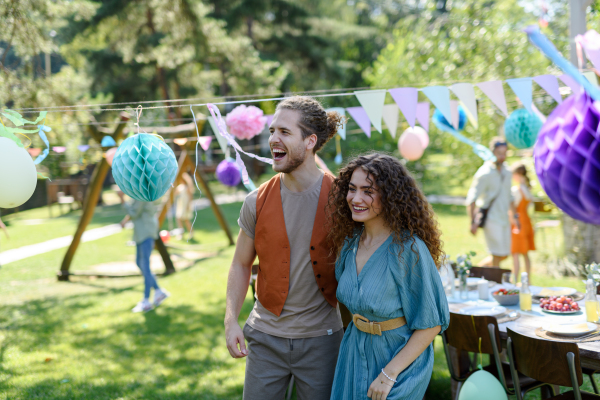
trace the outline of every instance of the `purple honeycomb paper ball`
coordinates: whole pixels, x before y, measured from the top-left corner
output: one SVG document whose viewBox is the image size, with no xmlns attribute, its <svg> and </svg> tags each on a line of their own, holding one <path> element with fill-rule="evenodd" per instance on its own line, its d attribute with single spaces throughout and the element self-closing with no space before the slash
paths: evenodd
<svg viewBox="0 0 600 400">
<path fill-rule="evenodd" d="M 600 104 L 596 104 L 587 93 L 583 92 L 569 97 L 551 113 L 540 131 L 534 149 L 535 169 L 542 187 L 552 201 L 569 216 L 587 223 L 600 224 L 600 136 L 599 132 L 600 114 Z"/>
<path fill-rule="evenodd" d="M 222 183 L 227 186 L 234 187 L 238 185 L 241 181 L 241 172 L 240 167 L 236 164 L 234 160 L 230 159 L 225 159 L 218 164 L 216 171 L 216 175 L 218 180 Z"/>
</svg>

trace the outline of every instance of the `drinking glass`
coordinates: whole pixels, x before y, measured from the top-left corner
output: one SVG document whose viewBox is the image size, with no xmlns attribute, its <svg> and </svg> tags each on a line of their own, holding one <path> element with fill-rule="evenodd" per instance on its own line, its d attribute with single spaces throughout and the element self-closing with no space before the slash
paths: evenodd
<svg viewBox="0 0 600 400">
<path fill-rule="evenodd" d="M 503 286 L 512 287 L 514 286 L 513 283 L 512 273 L 511 272 L 507 272 L 502 274 L 502 284 Z"/>
</svg>

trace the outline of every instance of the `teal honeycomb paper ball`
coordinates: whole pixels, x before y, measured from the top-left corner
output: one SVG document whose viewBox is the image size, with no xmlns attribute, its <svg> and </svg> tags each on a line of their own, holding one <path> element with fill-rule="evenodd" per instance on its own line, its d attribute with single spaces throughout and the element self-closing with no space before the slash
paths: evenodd
<svg viewBox="0 0 600 400">
<path fill-rule="evenodd" d="M 127 138 L 119 147 L 113 159 L 112 172 L 116 183 L 124 193 L 137 200 L 151 202 L 163 196 L 175 180 L 178 167 L 174 153 L 161 139 L 153 135 L 142 133 Z"/>
<path fill-rule="evenodd" d="M 530 148 L 534 145 L 543 123 L 538 116 L 524 109 L 517 109 L 506 119 L 504 127 L 505 129 L 505 136 L 509 143 L 520 149 Z"/>
</svg>

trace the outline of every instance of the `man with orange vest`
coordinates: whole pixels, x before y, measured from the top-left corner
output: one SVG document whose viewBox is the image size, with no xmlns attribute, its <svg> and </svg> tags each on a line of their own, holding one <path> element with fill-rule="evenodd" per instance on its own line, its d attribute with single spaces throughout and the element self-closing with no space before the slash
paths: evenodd
<svg viewBox="0 0 600 400">
<path fill-rule="evenodd" d="M 299 400 L 329 399 L 340 345 L 343 336 L 342 323 L 336 297 L 335 254 L 331 254 L 327 239 L 325 207 L 334 177 L 318 169 L 315 162 L 315 153 L 335 135 L 344 118 L 337 113 L 325 111 L 319 102 L 309 97 L 295 96 L 280 102 L 271 124 L 269 142 L 274 162 L 273 168 L 278 174 L 248 195 L 243 204 L 238 222 L 240 230 L 228 278 L 225 326 L 227 347 L 233 358 L 247 357 L 243 400 L 282 399 L 293 375 Z M 237 321 L 248 289 L 252 265 L 258 255 L 259 266 L 256 284 L 256 302 L 242 331 Z"/>
</svg>

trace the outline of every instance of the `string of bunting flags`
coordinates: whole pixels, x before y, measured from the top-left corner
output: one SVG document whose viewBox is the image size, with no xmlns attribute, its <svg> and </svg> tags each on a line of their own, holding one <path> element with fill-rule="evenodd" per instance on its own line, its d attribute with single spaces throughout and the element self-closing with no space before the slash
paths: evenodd
<svg viewBox="0 0 600 400">
<path fill-rule="evenodd" d="M 563 101 L 560 90 L 560 82 L 576 93 L 581 90 L 581 84 L 567 74 L 557 76 L 549 74 L 539 76 L 490 81 L 479 83 L 457 83 L 447 86 L 432 86 L 421 88 L 409 87 L 369 90 L 357 90 L 352 92 L 361 106 L 353 107 L 334 107 L 326 110 L 350 116 L 369 139 L 373 128 L 381 134 L 384 122 L 394 139 L 400 122 L 400 112 L 410 127 L 402 134 L 406 137 L 399 141 L 399 149 L 403 157 L 413 161 L 420 158 L 429 141 L 428 136 L 430 125 L 431 108 L 434 107 L 433 121 L 439 129 L 452 135 L 462 142 L 472 147 L 475 154 L 484 160 L 494 159 L 492 153 L 484 146 L 475 142 L 461 134 L 467 118 L 476 129 L 478 125 L 477 87 L 505 117 L 509 118 L 504 82 L 524 106 L 525 115 L 521 113 L 510 121 L 507 137 L 510 140 L 533 126 L 539 127 L 545 118 L 533 104 L 533 83 L 535 83 L 560 105 Z M 235 146 L 234 136 L 241 140 L 259 134 L 260 128 L 253 134 L 235 134 L 229 119 L 224 120 L 223 126 L 229 127 L 232 133 L 227 139 L 222 133 L 211 109 L 215 105 L 208 105 L 212 115 L 207 118 L 222 151 L 228 155 L 227 145 Z M 530 137 L 520 137 L 513 142 L 518 148 L 532 147 L 533 143 Z M 589 71 L 584 74 L 588 81 L 597 86 L 598 84 L 594 71 Z M 257 107 L 249 106 L 247 110 L 253 109 L 257 126 L 262 115 Z M 337 142 L 335 163 L 342 163 L 341 147 Z M 346 124 L 338 131 L 339 139 L 346 140 Z M 263 120 L 267 127 L 271 124 L 273 115 L 265 115 Z M 243 106 L 239 106 L 231 112 L 238 120 L 242 114 L 238 110 Z M 395 103 L 384 104 L 388 92 Z M 418 101 L 420 91 L 429 101 Z M 600 64 L 600 50 L 596 56 Z M 247 126 L 255 122 L 247 121 Z M 418 136 L 427 138 L 417 140 Z M 241 169 L 245 167 L 236 162 Z"/>
</svg>

